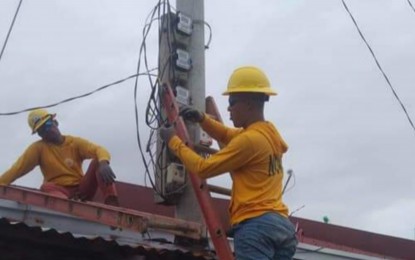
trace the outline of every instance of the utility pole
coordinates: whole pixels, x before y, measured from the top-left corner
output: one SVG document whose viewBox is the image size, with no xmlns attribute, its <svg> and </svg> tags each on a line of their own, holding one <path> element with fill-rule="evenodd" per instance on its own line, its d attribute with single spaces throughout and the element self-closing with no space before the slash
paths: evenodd
<svg viewBox="0 0 415 260">
<path fill-rule="evenodd" d="M 179 115 L 179 105 L 190 105 L 205 112 L 205 82 L 204 9 L 204 0 L 177 0 L 175 13 L 170 12 L 162 16 L 159 38 L 160 47 L 159 52 L 159 72 L 161 84 L 161 103 L 166 121 L 175 127 L 178 136 L 191 148 L 201 144 L 205 145 L 211 143 L 202 132 L 199 126 L 194 124 L 186 124 Z M 197 241 L 189 241 L 182 237 L 176 237 L 176 243 L 190 243 L 194 246 L 198 245 L 205 249 L 208 244 L 207 230 L 219 260 L 233 260 L 233 253 L 231 249 L 225 232 L 213 204 L 206 181 L 199 178 L 193 173 L 184 171 L 184 166 L 179 160 L 164 149 L 159 149 L 158 155 L 162 166 L 156 174 L 156 186 L 160 188 L 159 199 L 160 203 L 176 205 L 175 214 L 177 218 L 205 224 L 202 232 L 207 235 Z"/>
<path fill-rule="evenodd" d="M 193 21 L 193 29 L 188 48 L 192 62 L 192 68 L 189 74 L 187 87 L 189 91 L 193 107 L 197 108 L 201 111 L 205 111 L 205 65 L 204 18 L 204 0 L 177 0 L 176 5 L 177 11 L 189 16 Z M 186 187 L 180 200 L 176 206 L 176 215 L 178 218 L 201 223 L 204 222 L 200 210 L 194 210 L 199 208 L 199 204 L 194 193 L 193 187 L 189 183 Z M 200 135 L 198 126 L 194 124 L 189 124 L 188 129 L 190 136 L 194 143 L 197 143 Z"/>
<path fill-rule="evenodd" d="M 204 0 L 177 0 L 175 13 L 164 14 L 161 18 L 161 28 L 159 36 L 159 73 L 161 82 L 170 84 L 174 91 L 177 99 L 181 96 L 181 104 L 190 105 L 204 112 L 205 104 L 205 59 L 204 55 L 205 51 L 204 42 Z M 162 156 L 158 160 L 163 167 L 156 167 L 155 183 L 159 193 L 155 195 L 155 202 L 171 205 L 176 205 L 176 217 L 182 219 L 202 223 L 203 217 L 199 209 L 199 204 L 188 176 L 182 176 L 184 173 L 177 174 L 181 171 L 174 167 L 180 167 L 180 163 L 171 158 L 166 151 L 162 152 L 162 144 L 159 139 L 157 149 L 157 154 Z M 200 130 L 199 126 L 192 124 L 187 124 L 186 127 L 193 144 L 199 142 Z M 187 93 L 180 95 L 180 92 Z M 184 188 L 181 187 L 186 184 Z"/>
<path fill-rule="evenodd" d="M 204 0 L 177 0 L 175 13 L 164 14 L 161 18 L 161 29 L 159 37 L 159 73 L 161 82 L 169 82 L 178 100 L 180 95 L 182 99 L 181 104 L 190 105 L 202 111 L 205 109 L 205 57 L 204 34 Z M 162 154 L 159 160 L 163 166 L 156 169 L 155 179 L 156 187 L 160 192 L 155 195 L 155 202 L 176 206 L 176 218 L 202 223 L 204 220 L 200 210 L 200 206 L 188 176 L 182 170 L 178 170 L 177 167 L 183 168 L 180 163 L 169 156 L 168 152 L 161 153 L 162 147 L 161 141 L 159 139 L 157 149 L 157 154 Z M 192 143 L 199 143 L 200 127 L 195 124 L 187 124 L 186 128 Z M 187 94 L 180 94 L 182 92 Z"/>
</svg>

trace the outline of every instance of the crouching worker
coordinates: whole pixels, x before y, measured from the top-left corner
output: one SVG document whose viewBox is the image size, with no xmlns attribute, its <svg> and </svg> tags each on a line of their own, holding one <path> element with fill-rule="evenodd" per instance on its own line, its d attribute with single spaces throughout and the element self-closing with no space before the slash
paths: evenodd
<svg viewBox="0 0 415 260">
<path fill-rule="evenodd" d="M 56 119 L 56 114 L 51 114 L 43 109 L 38 109 L 30 112 L 28 116 L 28 122 L 33 134 L 37 133 L 42 139 L 31 144 L 15 163 L 5 172 L 0 177 L 0 185 L 8 185 L 29 172 L 37 166 L 39 166 L 43 175 L 44 179 L 43 183 L 40 188 L 41 191 L 61 197 L 72 199 L 91 200 L 94 196 L 98 186 L 103 193 L 105 200 L 105 204 L 118 206 L 118 198 L 114 183 L 115 175 L 109 164 L 110 156 L 109 152 L 104 148 L 81 138 L 68 135 L 62 135 L 58 127 L 58 122 Z M 93 159 L 84 175 L 82 168 L 82 162 L 87 159 Z"/>
</svg>

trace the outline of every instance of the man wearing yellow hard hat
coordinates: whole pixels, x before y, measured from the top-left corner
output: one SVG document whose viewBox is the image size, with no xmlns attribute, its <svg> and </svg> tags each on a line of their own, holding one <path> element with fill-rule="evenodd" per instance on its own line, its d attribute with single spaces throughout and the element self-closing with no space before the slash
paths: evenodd
<svg viewBox="0 0 415 260">
<path fill-rule="evenodd" d="M 83 200 L 91 200 L 99 187 L 104 196 L 106 204 L 118 206 L 118 198 L 114 183 L 115 175 L 109 164 L 110 158 L 110 154 L 106 149 L 87 140 L 81 138 L 68 135 L 62 135 L 58 127 L 58 122 L 56 119 L 56 114 L 52 114 L 43 109 L 37 109 L 30 112 L 28 116 L 28 123 L 33 134 L 37 133 L 42 139 L 31 144 L 12 166 L 0 176 L 0 185 L 8 185 L 29 172 L 39 165 L 44 178 L 44 181 L 40 188 L 41 191 L 61 197 L 66 198 L 75 198 Z M 82 162 L 87 159 L 92 159 L 87 171 L 84 175 L 82 168 Z"/>
<path fill-rule="evenodd" d="M 187 107 L 181 110 L 181 114 L 184 119 L 199 123 L 203 130 L 219 142 L 225 144 L 223 149 L 207 158 L 203 158 L 192 150 L 176 135 L 173 128 L 163 128 L 160 132 L 161 137 L 168 143 L 169 148 L 182 162 L 188 170 L 202 178 L 209 178 L 229 171 L 233 180 L 231 200 L 229 208 L 232 228 L 230 233 L 234 236 L 234 246 L 236 259 L 241 260 L 276 259 L 292 259 L 296 249 L 297 241 L 293 224 L 288 220 L 288 209 L 282 200 L 282 186 L 283 175 L 282 158 L 288 147 L 273 124 L 264 118 L 264 104 L 271 96 L 277 93 L 271 89 L 268 78 L 259 68 L 249 66 L 236 69 L 232 74 L 229 80 L 227 90 L 222 94 L 229 96 L 229 104 L 228 109 L 235 128 L 227 127 L 200 111 Z"/>
</svg>

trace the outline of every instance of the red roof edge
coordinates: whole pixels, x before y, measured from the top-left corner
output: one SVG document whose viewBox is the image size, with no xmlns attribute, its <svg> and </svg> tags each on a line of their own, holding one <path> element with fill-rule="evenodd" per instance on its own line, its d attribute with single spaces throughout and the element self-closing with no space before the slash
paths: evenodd
<svg viewBox="0 0 415 260">
<path fill-rule="evenodd" d="M 322 241 L 337 245 L 343 248 L 353 248 L 357 251 L 371 252 L 377 255 L 382 255 L 399 259 L 412 259 L 415 255 L 415 241 L 354 229 L 305 219 L 296 217 L 289 217 L 293 223 L 298 224 L 300 235 L 309 239 L 314 239 L 317 241 Z M 165 206 L 154 203 L 154 193 L 151 188 L 135 185 L 129 183 L 117 182 L 117 189 L 121 206 L 146 212 L 172 217 L 174 217 L 174 206 Z M 215 198 L 214 204 L 218 211 L 222 223 L 225 229 L 229 229 L 229 217 L 227 207 L 230 200 Z M 102 200 L 101 194 L 97 194 L 96 199 Z"/>
</svg>

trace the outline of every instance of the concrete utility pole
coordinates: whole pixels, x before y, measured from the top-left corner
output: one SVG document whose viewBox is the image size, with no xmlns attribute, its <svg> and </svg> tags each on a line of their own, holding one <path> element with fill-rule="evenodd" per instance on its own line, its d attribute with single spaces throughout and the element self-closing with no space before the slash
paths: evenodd
<svg viewBox="0 0 415 260">
<path fill-rule="evenodd" d="M 205 57 L 204 20 L 204 0 L 177 0 L 176 5 L 177 11 L 189 16 L 193 19 L 193 30 L 188 48 L 192 61 L 192 68 L 189 74 L 188 86 L 193 106 L 201 111 L 205 111 Z M 199 209 L 199 204 L 193 191 L 193 187 L 189 184 L 185 189 L 183 194 L 180 200 L 176 206 L 176 216 L 181 219 L 189 220 L 201 223 L 203 222 L 203 218 Z M 188 130 L 192 140 L 196 143 L 199 138 L 199 128 L 194 124 L 188 126 Z"/>
<path fill-rule="evenodd" d="M 163 109 L 169 123 L 174 125 L 179 137 L 191 147 L 202 143 L 206 144 L 206 137 L 202 137 L 200 128 L 194 124 L 185 125 L 184 121 L 179 116 L 178 102 L 185 106 L 189 104 L 201 111 L 205 111 L 205 74 L 204 17 L 203 0 L 177 0 L 176 14 L 165 15 L 162 24 L 160 32 L 159 67 L 163 84 L 162 101 Z M 224 229 L 213 205 L 206 181 L 202 180 L 192 173 L 187 173 L 187 183 L 184 178 L 183 165 L 177 162 L 177 158 L 168 157 L 163 164 L 167 170 L 155 175 L 160 181 L 159 186 L 164 193 L 161 197 L 163 203 L 174 203 L 176 207 L 176 218 L 183 219 L 205 224 L 205 227 L 215 248 L 218 259 L 223 260 L 233 260 L 233 254 Z M 204 248 L 207 246 L 207 239 L 201 239 L 197 241 L 185 241 L 188 239 L 181 237 L 176 237 L 178 243 L 186 243 L 191 242 L 194 246 L 198 245 Z M 174 73 L 165 75 L 163 72 L 164 64 L 169 64 Z M 171 25 L 175 26 L 174 30 L 175 36 L 171 37 Z M 167 27 L 163 25 L 166 20 Z M 182 34 L 187 35 L 184 39 Z M 177 184 L 182 184 L 178 188 Z M 168 43 L 173 40 L 172 44 Z M 170 189 L 175 187 L 178 189 Z"/>
</svg>

